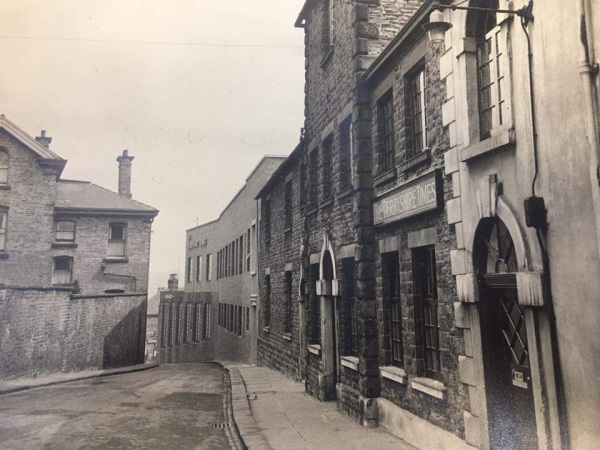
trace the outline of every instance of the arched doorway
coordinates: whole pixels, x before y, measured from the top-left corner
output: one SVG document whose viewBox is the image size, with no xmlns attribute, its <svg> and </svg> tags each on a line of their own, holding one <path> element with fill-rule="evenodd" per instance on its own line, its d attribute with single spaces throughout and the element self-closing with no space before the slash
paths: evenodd
<svg viewBox="0 0 600 450">
<path fill-rule="evenodd" d="M 474 263 L 480 286 L 480 315 L 483 361 L 490 444 L 490 449 L 534 449 L 538 447 L 534 400 L 524 307 L 519 303 L 517 288 L 517 278 L 518 264 L 513 240 L 507 227 L 498 217 L 482 219 L 476 233 L 474 245 Z"/>
<path fill-rule="evenodd" d="M 334 287 L 335 274 L 334 263 L 330 249 L 325 249 L 322 254 L 321 265 L 321 300 L 320 304 L 321 310 L 321 338 L 322 360 L 324 400 L 334 400 L 336 397 L 336 385 L 338 374 L 338 362 L 337 321 L 335 296 L 337 293 Z"/>
</svg>

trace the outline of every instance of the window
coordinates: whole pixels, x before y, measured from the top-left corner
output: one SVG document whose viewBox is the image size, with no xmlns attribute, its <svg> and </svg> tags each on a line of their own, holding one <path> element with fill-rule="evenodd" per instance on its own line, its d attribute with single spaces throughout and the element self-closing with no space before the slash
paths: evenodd
<svg viewBox="0 0 600 450">
<path fill-rule="evenodd" d="M 7 183 L 8 181 L 8 174 L 9 160 L 8 153 L 5 148 L 0 148 L 0 183 Z"/>
<path fill-rule="evenodd" d="M 184 344 L 190 342 L 192 338 L 192 328 L 191 324 L 192 318 L 192 304 L 188 302 L 186 306 L 184 317 L 184 338 L 183 340 Z"/>
<path fill-rule="evenodd" d="M 323 16 L 323 32 L 322 36 L 323 50 L 325 57 L 330 50 L 333 43 L 333 38 L 332 15 L 332 0 L 324 0 L 323 3 L 324 11 Z"/>
<path fill-rule="evenodd" d="M 285 314 L 284 319 L 284 326 L 283 328 L 285 333 L 291 333 L 292 329 L 292 319 L 293 315 L 292 300 L 292 271 L 285 271 L 285 281 L 284 304 L 284 310 Z"/>
<path fill-rule="evenodd" d="M 183 313 L 182 304 L 177 302 L 176 307 L 176 312 L 175 333 L 175 345 L 179 345 L 181 342 L 181 333 L 182 311 Z"/>
<path fill-rule="evenodd" d="M 251 229 L 249 228 L 247 232 L 246 247 L 247 245 L 246 252 L 246 268 L 247 272 L 251 272 Z"/>
<path fill-rule="evenodd" d="M 415 304 L 415 308 L 420 307 L 422 323 L 420 327 L 417 325 L 416 330 L 420 328 L 424 363 L 424 371 L 426 377 L 435 378 L 439 378 L 441 371 L 439 340 L 439 330 L 437 308 L 437 286 L 436 271 L 435 248 L 432 246 L 413 250 L 413 267 L 414 289 L 417 300 Z"/>
<path fill-rule="evenodd" d="M 245 308 L 245 323 L 246 327 L 245 328 L 247 332 L 250 331 L 250 308 Z"/>
<path fill-rule="evenodd" d="M 206 255 L 206 279 L 207 281 L 211 281 L 212 279 L 212 256 L 210 253 Z"/>
<path fill-rule="evenodd" d="M 270 324 L 270 306 L 271 288 L 270 275 L 265 275 L 265 285 L 264 308 L 263 306 L 264 312 L 264 326 L 269 328 Z"/>
<path fill-rule="evenodd" d="M 203 307 L 203 335 L 202 339 L 206 341 L 210 340 L 210 304 L 204 302 Z"/>
<path fill-rule="evenodd" d="M 174 316 L 175 303 L 171 302 L 170 304 L 169 311 L 169 327 L 170 325 L 168 336 L 168 346 L 171 347 L 173 342 L 173 335 L 175 327 L 173 322 L 174 320 L 175 314 Z"/>
<path fill-rule="evenodd" d="M 243 235 L 239 238 L 238 259 L 239 274 L 243 274 L 244 272 L 245 265 L 244 260 L 244 237 Z"/>
<path fill-rule="evenodd" d="M 288 181 L 285 185 L 285 230 L 291 229 L 292 225 L 292 213 L 293 215 L 292 206 L 292 181 Z"/>
<path fill-rule="evenodd" d="M 405 79 L 406 92 L 405 96 L 406 102 L 406 138 L 407 143 L 406 152 L 406 159 L 411 158 L 427 148 L 426 136 L 427 132 L 426 121 L 426 96 L 425 75 L 424 68 L 421 68 Z"/>
<path fill-rule="evenodd" d="M 58 221 L 55 226 L 56 230 L 55 240 L 58 242 L 73 242 L 75 239 L 75 221 Z"/>
<path fill-rule="evenodd" d="M 197 256 L 196 259 L 196 279 L 197 281 L 201 281 L 202 279 L 202 256 Z"/>
<path fill-rule="evenodd" d="M 6 251 L 6 243 L 7 225 L 7 221 L 8 215 L 7 211 L 0 210 L 0 252 L 2 252 Z"/>
<path fill-rule="evenodd" d="M 321 340 L 321 322 L 320 299 L 316 291 L 316 284 L 319 279 L 319 264 L 312 264 L 310 267 L 310 303 L 309 307 L 310 321 L 309 325 L 310 337 L 310 343 L 318 344 Z"/>
<path fill-rule="evenodd" d="M 308 194 L 307 200 L 308 200 L 309 207 L 314 207 L 317 202 L 317 181 L 318 171 L 317 150 L 315 149 L 309 154 L 308 169 L 308 175 L 309 179 Z"/>
<path fill-rule="evenodd" d="M 237 327 L 236 325 L 237 331 L 236 335 L 241 336 L 242 334 L 242 321 L 243 317 L 242 312 L 242 306 L 237 306 Z"/>
<path fill-rule="evenodd" d="M 267 198 L 265 201 L 264 207 L 263 228 L 264 238 L 265 242 L 269 242 L 271 237 L 271 200 Z"/>
<path fill-rule="evenodd" d="M 322 166 L 323 174 L 322 172 L 323 190 L 323 200 L 327 200 L 332 196 L 333 190 L 332 181 L 333 183 L 332 172 L 332 155 L 333 137 L 329 136 L 323 143 L 322 152 Z"/>
<path fill-rule="evenodd" d="M 390 352 L 389 363 L 394 366 L 402 367 L 403 363 L 402 330 L 402 320 L 399 290 L 399 259 L 398 252 L 390 252 L 382 255 L 383 294 L 384 305 L 387 305 L 387 320 L 389 325 L 390 341 Z"/>
<path fill-rule="evenodd" d="M 72 284 L 73 258 L 68 256 L 59 256 L 54 258 L 53 259 L 53 277 L 52 284 L 59 285 L 65 285 Z"/>
<path fill-rule="evenodd" d="M 378 142 L 378 173 L 381 174 L 393 169 L 395 165 L 395 149 L 394 126 L 394 112 L 392 91 L 390 89 L 377 103 Z"/>
<path fill-rule="evenodd" d="M 200 303 L 195 303 L 194 314 L 194 342 L 200 342 L 201 334 L 201 321 L 202 319 L 201 314 L 201 310 L 202 304 Z"/>
<path fill-rule="evenodd" d="M 344 189 L 351 185 L 352 181 L 352 128 L 351 117 L 348 117 L 340 126 L 339 162 L 339 173 L 340 178 L 339 182 L 340 190 Z"/>
<path fill-rule="evenodd" d="M 109 235 L 107 255 L 109 257 L 124 257 L 126 253 L 126 224 L 109 224 Z"/>
<path fill-rule="evenodd" d="M 190 283 L 192 282 L 193 258 L 189 257 L 188 259 L 187 257 L 186 270 L 186 280 L 189 284 Z"/>
<path fill-rule="evenodd" d="M 356 311 L 355 284 L 354 274 L 355 268 L 354 258 L 344 258 L 342 262 L 343 291 L 342 292 L 344 335 L 344 345 L 345 355 L 350 356 L 356 356 L 358 352 L 357 320 Z"/>
</svg>

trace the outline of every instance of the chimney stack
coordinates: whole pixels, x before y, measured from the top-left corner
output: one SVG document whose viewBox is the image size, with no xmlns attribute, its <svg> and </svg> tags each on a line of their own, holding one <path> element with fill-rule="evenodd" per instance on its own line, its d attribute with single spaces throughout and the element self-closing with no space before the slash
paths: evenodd
<svg viewBox="0 0 600 450">
<path fill-rule="evenodd" d="M 119 195 L 128 198 L 132 198 L 131 189 L 131 179 L 132 161 L 134 158 L 133 156 L 129 156 L 128 150 L 124 150 L 122 155 L 117 158 L 117 160 L 119 163 L 118 188 Z"/>
<path fill-rule="evenodd" d="M 41 136 L 35 137 L 36 141 L 38 142 L 46 148 L 49 148 L 49 146 L 52 140 L 52 138 L 46 136 L 46 130 L 41 130 Z"/>
<path fill-rule="evenodd" d="M 178 279 L 177 274 L 171 274 L 168 281 L 168 290 L 171 291 L 177 291 L 178 289 Z"/>
</svg>

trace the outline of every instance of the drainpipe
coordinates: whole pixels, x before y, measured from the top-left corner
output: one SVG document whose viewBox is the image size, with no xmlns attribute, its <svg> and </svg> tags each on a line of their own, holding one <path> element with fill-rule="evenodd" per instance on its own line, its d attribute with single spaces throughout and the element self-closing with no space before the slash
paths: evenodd
<svg viewBox="0 0 600 450">
<path fill-rule="evenodd" d="M 584 110 L 584 119 L 590 154 L 590 175 L 597 235 L 596 233 L 598 248 L 600 252 L 600 165 L 599 126 L 597 116 L 599 110 L 597 89 L 595 85 L 595 79 L 598 74 L 598 63 L 594 63 L 593 30 L 591 16 L 591 5 L 590 0 L 577 0 L 577 11 L 580 22 L 579 71 L 581 76 Z"/>
</svg>

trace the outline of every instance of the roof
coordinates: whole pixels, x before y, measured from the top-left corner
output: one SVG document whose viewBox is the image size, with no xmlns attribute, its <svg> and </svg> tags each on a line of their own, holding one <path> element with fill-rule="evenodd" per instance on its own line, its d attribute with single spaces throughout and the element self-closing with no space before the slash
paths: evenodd
<svg viewBox="0 0 600 450">
<path fill-rule="evenodd" d="M 281 175 L 287 171 L 290 165 L 298 159 L 299 159 L 302 154 L 302 150 L 304 146 L 304 140 L 301 140 L 297 146 L 282 164 L 277 168 L 269 179 L 258 193 L 255 198 L 258 199 L 262 197 L 266 191 L 268 191 L 281 177 Z"/>
<path fill-rule="evenodd" d="M 309 7 L 313 2 L 313 0 L 305 0 L 305 2 L 295 22 L 294 26 L 299 28 L 303 28 L 304 27 L 304 23 Z"/>
<path fill-rule="evenodd" d="M 88 181 L 64 180 L 57 181 L 57 195 L 55 207 L 62 210 L 68 211 L 104 213 L 121 213 L 156 216 L 158 214 L 158 210 L 142 203 L 119 195 L 116 193 Z"/>
<path fill-rule="evenodd" d="M 10 120 L 2 113 L 0 116 L 0 129 L 4 129 L 29 148 L 38 156 L 45 159 L 53 159 L 63 161 L 67 161 L 62 158 L 41 144 Z"/>
</svg>

